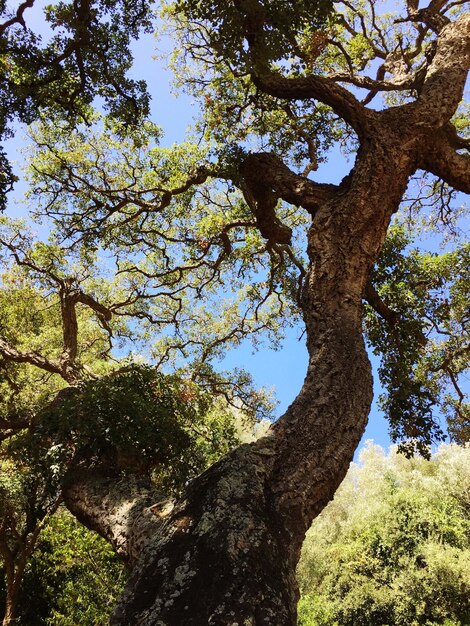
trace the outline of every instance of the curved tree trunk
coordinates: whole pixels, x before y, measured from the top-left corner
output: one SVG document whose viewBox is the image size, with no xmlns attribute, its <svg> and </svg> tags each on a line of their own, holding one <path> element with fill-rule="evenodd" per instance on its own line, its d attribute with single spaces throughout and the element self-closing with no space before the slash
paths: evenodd
<svg viewBox="0 0 470 626">
<path fill-rule="evenodd" d="M 310 270 L 304 287 L 303 307 L 308 337 L 309 367 L 301 392 L 285 414 L 260 441 L 239 448 L 192 482 L 184 497 L 167 517 L 161 531 L 152 538 L 141 561 L 134 570 L 123 598 L 111 621 L 114 626 L 232 624 L 292 626 L 296 623 L 297 588 L 295 570 L 304 536 L 313 519 L 331 499 L 345 474 L 365 428 L 372 398 L 372 375 L 361 332 L 362 296 L 370 270 L 383 242 L 391 214 L 402 195 L 413 164 L 395 151 L 393 143 L 386 156 L 375 149 L 360 154 L 347 189 L 343 189 L 320 209 L 313 220 L 309 238 Z"/>
<path fill-rule="evenodd" d="M 414 99 L 378 112 L 364 106 L 377 91 L 400 89 L 394 76 L 372 82 L 371 93 L 361 103 L 343 83 L 361 84 L 363 76 L 327 77 L 314 73 L 292 77 L 270 68 L 263 50 L 270 31 L 262 1 L 256 0 L 234 2 L 245 30 L 246 56 L 252 60 L 252 83 L 263 93 L 286 102 L 315 100 L 329 107 L 356 132 L 360 147 L 351 173 L 339 186 L 319 184 L 290 170 L 275 154 L 250 154 L 233 177 L 253 212 L 258 231 L 281 251 L 290 244 L 292 232 L 277 219 L 276 208 L 279 198 L 305 210 L 313 217 L 308 236 L 309 269 L 304 281 L 301 305 L 306 327 L 309 364 L 302 390 L 290 407 L 262 439 L 237 448 L 189 484 L 179 502 L 170 501 L 157 492 L 149 479 L 128 473 L 124 478 L 72 471 L 63 493 L 65 503 L 76 517 L 107 539 L 131 568 L 130 580 L 110 622 L 116 626 L 295 626 L 298 595 L 295 571 L 305 533 L 314 518 L 333 497 L 348 468 L 365 427 L 372 399 L 372 375 L 362 336 L 362 300 L 371 269 L 381 249 L 392 213 L 397 210 L 411 175 L 420 167 L 461 191 L 470 191 L 470 159 L 458 150 L 470 147 L 469 141 L 458 137 L 451 120 L 461 99 L 470 63 L 470 14 L 462 12 L 453 22 L 440 10 L 446 4 L 439 1 L 420 9 L 408 2 L 408 21 L 423 24 L 437 36 L 424 51 L 428 35 L 419 41 L 417 55 L 423 45 L 423 60 L 418 69 L 408 60 L 404 85 Z M 19 351 L 0 338 L 0 354 L 9 361 L 30 364 L 74 384 L 78 380 L 76 304 L 85 304 L 107 321 L 113 312 L 57 276 L 52 280 L 59 285 L 63 327 L 63 353 L 56 361 L 32 351 Z M 20 581 L 41 525 L 34 530 L 17 572 L 6 543 L 3 551 L 8 577 L 6 624 L 11 624 Z M 209 177 L 207 172 L 189 179 L 183 191 Z M 393 60 L 391 50 L 382 63 Z M 13 254 L 16 248 L 4 243 Z"/>
<path fill-rule="evenodd" d="M 447 177 L 452 162 L 452 183 L 463 190 L 469 183 L 469 162 L 452 149 L 444 130 L 461 97 L 470 58 L 469 16 L 442 28 L 438 47 L 416 102 L 379 112 L 367 110 L 338 83 L 314 76 L 290 80 L 275 73 L 253 77 L 259 88 L 274 96 L 288 99 L 317 98 L 333 107 L 358 132 L 360 147 L 353 170 L 339 187 L 320 185 L 293 173 L 273 155 L 257 154 L 243 172 L 247 201 L 253 209 L 259 229 L 265 237 L 287 242 L 290 234 L 275 218 L 275 202 L 278 197 L 307 209 L 313 216 L 308 249 L 310 265 L 303 289 L 302 304 L 310 359 L 306 378 L 298 397 L 265 437 L 252 444 L 239 447 L 191 483 L 182 498 L 171 507 L 156 506 L 157 524 L 146 536 L 145 546 L 132 571 L 128 585 L 110 623 L 114 626 L 295 626 L 298 594 L 294 573 L 304 535 L 313 519 L 332 498 L 346 472 L 365 427 L 372 398 L 372 375 L 361 332 L 362 299 L 370 271 L 381 249 L 392 214 L 398 207 L 410 177 L 419 166 Z M 95 517 L 93 527 L 109 538 L 111 520 L 103 520 L 88 506 L 88 520 Z M 75 514 L 87 499 L 85 484 L 75 494 Z M 123 533 L 131 542 L 135 525 L 131 520 Z"/>
</svg>

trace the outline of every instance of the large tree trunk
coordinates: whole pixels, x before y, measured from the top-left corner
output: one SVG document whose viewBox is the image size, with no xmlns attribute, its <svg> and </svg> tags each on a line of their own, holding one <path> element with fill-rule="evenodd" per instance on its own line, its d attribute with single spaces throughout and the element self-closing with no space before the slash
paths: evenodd
<svg viewBox="0 0 470 626">
<path fill-rule="evenodd" d="M 111 621 L 113 625 L 221 625 L 236 624 L 293 626 L 296 622 L 297 587 L 294 573 L 305 533 L 313 519 L 333 496 L 347 470 L 365 427 L 372 398 L 372 375 L 361 332 L 362 296 L 370 270 L 383 242 L 391 213 L 404 190 L 412 163 L 391 149 L 385 162 L 372 156 L 376 150 L 360 154 L 348 188 L 322 207 L 314 219 L 310 232 L 309 253 L 312 263 L 304 289 L 303 306 L 308 337 L 310 363 L 302 390 L 287 412 L 260 441 L 239 448 L 193 482 L 167 519 L 162 529 L 147 546 L 144 558 L 134 570 L 123 598 Z M 396 163 L 392 178 L 389 160 Z"/>
</svg>

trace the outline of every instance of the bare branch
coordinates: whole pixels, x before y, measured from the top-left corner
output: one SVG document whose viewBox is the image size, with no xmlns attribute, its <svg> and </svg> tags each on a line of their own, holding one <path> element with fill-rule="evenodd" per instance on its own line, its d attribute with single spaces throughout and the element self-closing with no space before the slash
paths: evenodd
<svg viewBox="0 0 470 626">
<path fill-rule="evenodd" d="M 75 378 L 65 372 L 60 362 L 48 359 L 34 351 L 25 352 L 19 351 L 1 337 L 0 339 L 0 354 L 7 360 L 19 363 L 27 363 L 35 366 L 48 372 L 58 374 L 63 377 L 66 381 L 71 383 L 75 382 Z"/>
<path fill-rule="evenodd" d="M 8 28 L 14 24 L 18 24 L 25 28 L 26 28 L 24 19 L 23 15 L 26 9 L 33 7 L 35 0 L 25 0 L 25 2 L 22 2 L 18 8 L 14 17 L 8 20 L 0 25 L 0 35 L 2 35 Z"/>
</svg>

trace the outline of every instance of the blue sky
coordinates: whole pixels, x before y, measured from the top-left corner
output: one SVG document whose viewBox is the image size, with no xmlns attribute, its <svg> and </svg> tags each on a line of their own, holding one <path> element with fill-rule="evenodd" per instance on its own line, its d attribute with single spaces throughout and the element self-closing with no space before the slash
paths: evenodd
<svg viewBox="0 0 470 626">
<path fill-rule="evenodd" d="M 300 390 L 306 372 L 307 362 L 307 353 L 304 340 L 300 336 L 303 329 L 295 328 L 288 331 L 286 338 L 279 350 L 274 351 L 262 346 L 260 350 L 254 353 L 251 343 L 247 342 L 237 349 L 232 351 L 221 364 L 222 368 L 242 367 L 252 374 L 256 385 L 274 389 L 279 403 L 276 414 L 281 415 Z M 146 35 L 133 46 L 135 61 L 132 76 L 146 80 L 152 97 L 152 117 L 165 131 L 164 145 L 170 145 L 182 140 L 194 114 L 196 105 L 188 96 L 181 94 L 178 98 L 172 93 L 170 73 L 165 70 L 161 61 L 153 61 L 152 57 L 155 53 L 155 39 L 150 35 Z M 351 167 L 337 150 L 335 151 L 315 175 L 315 179 L 333 183 L 339 182 Z M 363 441 L 370 439 L 385 447 L 390 445 L 386 421 L 374 403 Z M 8 142 L 7 149 L 12 160 L 20 161 L 20 151 L 25 142 L 24 132 L 19 129 L 16 137 Z M 24 185 L 18 184 L 9 209 L 9 214 L 13 216 L 25 215 L 25 208 L 16 202 L 21 195 Z M 169 46 L 164 40 L 158 43 L 160 52 Z M 370 356 L 375 369 L 378 364 L 377 358 Z M 37 8 L 27 16 L 38 16 Z M 375 399 L 381 391 L 376 383 Z"/>
</svg>

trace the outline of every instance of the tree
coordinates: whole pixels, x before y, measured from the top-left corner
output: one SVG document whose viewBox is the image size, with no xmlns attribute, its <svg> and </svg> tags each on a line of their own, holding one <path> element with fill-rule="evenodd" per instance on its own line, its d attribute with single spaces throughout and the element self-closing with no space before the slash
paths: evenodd
<svg viewBox="0 0 470 626">
<path fill-rule="evenodd" d="M 57 509 L 61 501 L 60 493 L 51 494 L 41 476 L 22 468 L 21 463 L 6 459 L 0 454 L 0 490 L 1 498 L 0 521 L 0 555 L 6 581 L 4 619 L 2 623 L 7 626 L 13 623 L 21 586 L 26 567 L 35 547 L 39 535 L 48 519 Z"/>
<path fill-rule="evenodd" d="M 459 108 L 470 60 L 469 16 L 460 3 L 434 2 L 421 10 L 410 1 L 397 16 L 377 16 L 375 3 L 339 3 L 327 22 L 328 6 L 244 0 L 236 3 L 184 2 L 167 9 L 185 56 L 177 67 L 183 82 L 203 101 L 203 144 L 161 150 L 151 126 L 135 131 L 108 119 L 88 141 L 85 133 L 41 126 L 36 135 L 38 154 L 32 163 L 33 185 L 43 213 L 54 220 L 60 243 L 70 250 L 104 250 L 115 259 L 117 275 L 127 281 L 128 299 L 106 307 L 111 320 L 121 307 L 149 326 L 163 329 L 156 351 L 157 361 L 166 362 L 177 352 L 193 356 L 193 371 L 208 380 L 207 366 L 223 345 L 262 329 L 275 333 L 287 307 L 302 314 L 310 360 L 304 384 L 296 400 L 262 439 L 235 449 L 187 485 L 181 497 L 147 508 L 154 487 L 136 488 L 132 471 L 118 481 L 77 472 L 63 487 L 63 499 L 74 514 L 110 540 L 132 567 L 132 574 L 111 624 L 295 624 L 298 594 L 294 571 L 306 530 L 340 485 L 364 429 L 372 397 L 372 375 L 363 340 L 364 298 L 369 306 L 366 331 L 372 346 L 384 356 L 382 373 L 389 399 L 384 401 L 397 437 L 407 437 L 408 454 L 443 436 L 431 408 L 442 403 L 452 409 L 458 437 L 465 433 L 464 397 L 458 378 L 467 364 L 464 251 L 442 260 L 412 256 L 399 242 L 384 248 L 392 216 L 398 211 L 411 179 L 420 170 L 434 177 L 427 200 L 435 203 L 442 222 L 455 226 L 448 213 L 453 191 L 470 191 L 469 142 L 459 134 L 468 124 Z M 316 183 L 311 174 L 335 137 L 349 143 L 355 154 L 354 166 L 339 185 Z M 26 362 L 50 371 L 51 360 L 29 355 L 6 342 L 1 352 L 6 361 Z M 246 288 L 235 307 L 224 306 L 217 290 L 227 271 L 235 281 L 230 291 Z M 426 187 L 417 199 L 407 198 L 412 214 L 426 203 Z M 54 371 L 73 384 L 75 374 L 53 362 Z M 415 306 L 393 284 L 397 275 L 407 287 Z M 72 360 L 66 356 L 67 366 L 80 364 L 75 352 Z M 98 299 L 85 304 L 98 313 Z M 224 309 L 220 319 L 207 311 Z M 457 400 L 448 399 L 448 381 Z M 416 268 L 423 279 L 414 283 Z M 436 283 L 431 269 L 440 271 Z"/>
<path fill-rule="evenodd" d="M 468 564 L 469 554 L 468 533 L 469 481 L 468 464 L 469 448 L 443 445 L 431 459 L 405 459 L 393 450 L 386 456 L 383 450 L 369 443 L 362 451 L 360 465 L 352 465 L 334 500 L 316 520 L 307 534 L 299 567 L 299 582 L 301 590 L 299 609 L 300 623 L 304 626 L 370 624 L 400 625 L 437 624 L 457 625 L 467 623 L 470 609 L 468 600 L 470 583 Z"/>
<path fill-rule="evenodd" d="M 104 625 L 121 592 L 126 579 L 125 569 L 110 545 L 95 533 L 87 529 L 65 510 L 61 509 L 50 521 L 42 532 L 24 578 L 19 604 L 17 622 L 35 626 L 47 624 L 51 626 L 74 626 L 78 624 L 85 626 L 99 626 Z"/>
</svg>

